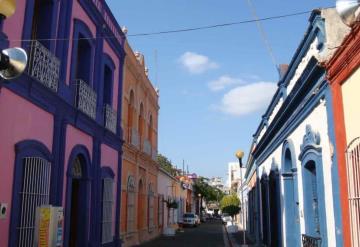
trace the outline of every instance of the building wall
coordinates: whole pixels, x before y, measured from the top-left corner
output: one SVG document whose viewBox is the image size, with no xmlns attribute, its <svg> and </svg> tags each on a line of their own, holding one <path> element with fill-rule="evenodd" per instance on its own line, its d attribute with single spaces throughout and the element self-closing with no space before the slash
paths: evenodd
<svg viewBox="0 0 360 247">
<path fill-rule="evenodd" d="M 128 212 L 127 203 L 128 193 L 127 189 L 128 187 L 127 182 L 131 176 L 136 180 L 136 186 L 135 217 L 137 222 L 134 233 L 130 230 L 126 223 L 121 223 L 121 235 L 124 242 L 124 246 L 130 246 L 142 243 L 156 237 L 159 233 L 157 225 L 158 221 L 157 213 L 158 207 L 158 168 L 156 160 L 157 148 L 158 104 L 158 95 L 147 76 L 145 64 L 143 56 L 138 53 L 135 54 L 129 44 L 126 41 L 125 46 L 126 57 L 124 67 L 124 78 L 122 101 L 122 119 L 121 124 L 124 134 L 122 180 L 122 200 L 121 217 L 126 220 Z M 154 194 L 153 217 L 154 227 L 149 225 L 149 201 L 148 197 L 149 191 L 149 186 L 151 186 Z M 143 184 L 145 190 L 139 191 L 140 180 Z M 142 130 L 139 129 L 142 125 Z"/>
<path fill-rule="evenodd" d="M 31 40 L 34 0 L 27 0 L 17 6 L 15 14 L 4 22 L 4 26 L 0 30 L 0 35 L 9 38 L 10 42 L 1 42 L 1 46 L 21 46 L 27 51 L 29 59 L 28 69 L 18 78 L 10 81 L 0 87 L 0 116 L 2 124 L 0 129 L 1 143 L 0 156 L 3 161 L 0 166 L 5 173 L 0 173 L 0 203 L 8 203 L 9 211 L 5 220 L 0 219 L 0 242 L 5 246 L 15 246 L 19 238 L 17 228 L 21 214 L 20 210 L 22 185 L 26 157 L 39 157 L 49 162 L 51 167 L 49 191 L 49 204 L 64 207 L 64 246 L 68 246 L 70 235 L 76 232 L 81 242 L 75 243 L 80 246 L 99 246 L 102 240 L 103 178 L 111 178 L 113 182 L 113 198 L 110 234 L 107 245 L 112 246 L 120 246 L 120 197 L 121 179 L 118 175 L 121 171 L 121 145 L 122 141 L 121 120 L 121 103 L 124 54 L 123 41 L 124 37 L 119 26 L 113 17 L 105 2 L 77 0 L 61 1 L 50 0 L 46 2 L 47 11 L 39 11 L 41 17 L 47 18 L 50 29 L 42 34 L 51 39 L 48 43 L 44 42 L 38 56 L 33 55 L 35 43 L 21 40 Z M 94 118 L 89 116 L 77 107 L 75 100 L 77 86 L 74 82 L 76 62 L 77 32 L 87 35 L 92 51 L 89 85 L 97 97 Z M 103 69 L 106 59 L 111 60 L 112 66 L 111 108 L 115 120 L 112 130 L 105 126 L 109 119 L 104 117 L 103 97 L 104 91 L 104 73 Z M 77 200 L 82 206 L 82 211 L 78 214 L 82 223 L 75 228 L 70 228 L 72 200 Z M 79 178 L 74 172 L 75 158 L 81 158 L 81 171 L 77 171 Z M 71 198 L 78 183 L 80 193 L 78 199 Z M 116 33 L 117 38 L 91 39 L 96 36 L 108 37 Z M 51 88 L 53 82 L 57 82 L 55 88 Z M 32 174 L 30 178 L 35 180 L 36 176 Z M 79 69 L 84 65 L 80 62 Z M 60 65 L 55 62 L 58 58 Z M 41 69 L 35 72 L 36 67 Z"/>
<path fill-rule="evenodd" d="M 360 136 L 360 110 L 358 106 L 359 102 L 358 95 L 360 88 L 359 82 L 360 76 L 360 71 L 356 70 L 342 85 L 341 89 L 342 93 L 344 112 L 345 121 L 346 137 L 348 144 L 355 138 Z"/>
</svg>

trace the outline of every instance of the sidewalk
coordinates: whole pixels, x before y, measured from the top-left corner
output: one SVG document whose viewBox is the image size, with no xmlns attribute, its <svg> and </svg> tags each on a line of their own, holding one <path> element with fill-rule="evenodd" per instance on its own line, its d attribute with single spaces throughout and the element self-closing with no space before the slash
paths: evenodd
<svg viewBox="0 0 360 247">
<path fill-rule="evenodd" d="M 250 240 L 245 231 L 245 244 L 244 246 L 243 239 L 243 231 L 239 230 L 239 231 L 233 233 L 229 232 L 227 232 L 229 237 L 230 242 L 232 247 L 249 246 L 255 246 L 253 247 L 257 246 Z"/>
</svg>

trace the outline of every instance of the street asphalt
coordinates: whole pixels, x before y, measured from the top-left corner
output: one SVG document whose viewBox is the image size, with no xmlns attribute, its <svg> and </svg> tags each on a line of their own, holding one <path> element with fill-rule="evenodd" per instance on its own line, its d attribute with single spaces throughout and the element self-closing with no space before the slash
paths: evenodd
<svg viewBox="0 0 360 247">
<path fill-rule="evenodd" d="M 209 221 L 194 228 L 188 227 L 184 228 L 184 232 L 177 232 L 174 237 L 161 236 L 151 241 L 139 246 L 143 247 L 196 247 L 221 247 L 228 246 L 228 240 L 226 234 L 223 229 L 223 226 L 220 221 Z"/>
</svg>

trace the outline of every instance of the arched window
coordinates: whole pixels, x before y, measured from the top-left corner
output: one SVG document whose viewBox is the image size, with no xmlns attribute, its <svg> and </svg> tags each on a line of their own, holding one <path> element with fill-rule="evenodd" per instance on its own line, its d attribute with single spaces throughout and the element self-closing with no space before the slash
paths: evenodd
<svg viewBox="0 0 360 247">
<path fill-rule="evenodd" d="M 152 140 L 153 126 L 153 119 L 151 114 L 150 113 L 149 122 L 148 135 L 148 139 L 151 145 L 153 146 Z"/>
<path fill-rule="evenodd" d="M 134 118 L 133 120 L 134 114 L 134 103 L 135 99 L 134 98 L 134 93 L 132 89 L 130 92 L 130 93 L 128 105 L 128 139 L 129 137 L 128 142 L 131 142 L 132 130 L 134 122 Z"/>
<path fill-rule="evenodd" d="M 129 233 L 131 233 L 135 231 L 135 186 L 135 179 L 133 176 L 129 176 L 128 178 L 127 185 L 127 203 L 126 208 L 127 206 L 127 218 L 126 231 Z"/>
<path fill-rule="evenodd" d="M 11 218 L 11 233 L 9 242 L 11 246 L 18 246 L 31 247 L 34 243 L 34 237 L 36 208 L 42 205 L 46 205 L 50 204 L 50 196 L 51 160 L 51 155 L 46 146 L 37 141 L 30 140 L 18 143 L 15 148 L 16 152 L 14 184 L 19 186 L 14 186 L 13 194 Z"/>
<path fill-rule="evenodd" d="M 153 229 L 154 227 L 154 209 L 155 211 L 154 202 L 154 193 L 151 182 L 148 187 L 148 227 L 149 231 Z"/>
<path fill-rule="evenodd" d="M 113 233 L 112 229 L 113 221 L 113 212 L 114 198 L 113 194 L 114 186 L 114 176 L 115 176 L 111 168 L 109 167 L 102 167 L 102 207 L 102 236 L 101 240 L 102 244 L 108 243 L 113 241 Z"/>
<path fill-rule="evenodd" d="M 144 133 L 144 108 L 142 102 L 140 105 L 140 108 L 138 120 L 138 129 L 140 140 L 141 142 L 143 139 L 144 135 L 143 131 Z"/>
</svg>

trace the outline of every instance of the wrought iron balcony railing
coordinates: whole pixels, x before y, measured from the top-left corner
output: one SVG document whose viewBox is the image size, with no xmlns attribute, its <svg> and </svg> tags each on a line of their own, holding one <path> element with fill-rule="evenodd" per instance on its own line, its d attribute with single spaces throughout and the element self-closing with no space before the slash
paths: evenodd
<svg viewBox="0 0 360 247">
<path fill-rule="evenodd" d="M 105 104 L 104 109 L 105 124 L 105 128 L 116 134 L 116 121 L 117 115 L 116 111 L 110 106 L 111 105 Z"/>
<path fill-rule="evenodd" d="M 131 131 L 131 144 L 138 148 L 139 148 L 140 141 L 139 140 L 139 135 L 136 129 L 134 128 L 132 128 Z"/>
<path fill-rule="evenodd" d="M 302 234 L 302 239 L 303 247 L 320 247 L 321 245 L 321 238 L 317 237 L 313 237 L 308 235 Z"/>
<path fill-rule="evenodd" d="M 150 142 L 146 139 L 145 138 L 143 145 L 143 151 L 150 156 L 151 156 L 152 153 L 151 146 Z"/>
<path fill-rule="evenodd" d="M 84 113 L 93 119 L 97 118 L 96 117 L 96 109 L 97 95 L 95 91 L 86 83 L 82 80 L 77 78 L 76 83 L 76 107 Z"/>
<path fill-rule="evenodd" d="M 60 60 L 55 56 L 44 46 L 40 42 L 35 40 L 31 43 L 29 64 L 28 71 L 29 75 L 56 93 L 58 89 L 59 74 L 60 68 Z"/>
</svg>

